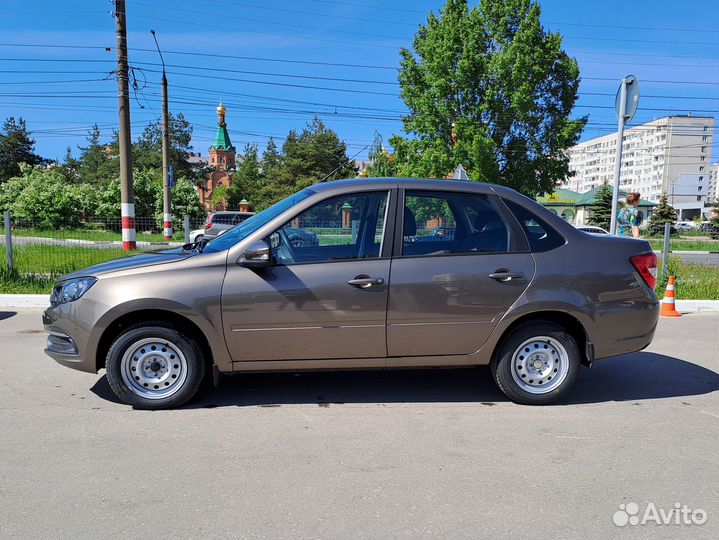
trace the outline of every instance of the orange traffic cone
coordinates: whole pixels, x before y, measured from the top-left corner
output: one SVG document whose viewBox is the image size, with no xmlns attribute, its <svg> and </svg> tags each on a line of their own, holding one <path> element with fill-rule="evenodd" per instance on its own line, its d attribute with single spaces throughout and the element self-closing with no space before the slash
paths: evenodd
<svg viewBox="0 0 719 540">
<path fill-rule="evenodd" d="M 660 316 L 671 317 L 681 317 L 681 315 L 675 308 L 675 282 L 673 274 L 669 279 L 666 289 L 664 298 L 661 305 Z"/>
</svg>

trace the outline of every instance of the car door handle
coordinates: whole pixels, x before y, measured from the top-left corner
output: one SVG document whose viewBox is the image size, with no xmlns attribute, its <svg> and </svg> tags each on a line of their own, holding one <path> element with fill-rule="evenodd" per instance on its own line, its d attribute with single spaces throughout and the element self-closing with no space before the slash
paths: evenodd
<svg viewBox="0 0 719 540">
<path fill-rule="evenodd" d="M 488 276 L 489 278 L 497 280 L 503 282 L 511 281 L 513 279 L 520 279 L 524 277 L 521 273 L 507 271 L 505 270 L 501 270 L 494 273 L 490 273 Z"/>
<path fill-rule="evenodd" d="M 350 285 L 360 288 L 368 288 L 374 285 L 380 285 L 384 284 L 384 278 L 373 278 L 364 275 L 360 275 L 346 282 Z"/>
</svg>

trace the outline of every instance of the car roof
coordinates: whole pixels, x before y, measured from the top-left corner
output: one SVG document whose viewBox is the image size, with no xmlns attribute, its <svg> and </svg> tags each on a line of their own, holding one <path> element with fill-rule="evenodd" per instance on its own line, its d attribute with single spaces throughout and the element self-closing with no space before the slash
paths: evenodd
<svg viewBox="0 0 719 540">
<path fill-rule="evenodd" d="M 220 211 L 210 214 L 214 216 L 219 215 L 231 215 L 233 216 L 238 215 L 242 215 L 251 216 L 255 214 L 255 212 L 230 211 Z"/>
<path fill-rule="evenodd" d="M 317 183 L 307 188 L 315 192 L 325 192 L 332 191 L 345 192 L 354 190 L 359 187 L 363 188 L 388 189 L 394 188 L 417 189 L 432 189 L 456 191 L 471 191 L 481 193 L 490 193 L 494 191 L 506 191 L 514 193 L 511 189 L 498 185 L 480 182 L 438 179 L 394 178 L 356 178 Z"/>
</svg>

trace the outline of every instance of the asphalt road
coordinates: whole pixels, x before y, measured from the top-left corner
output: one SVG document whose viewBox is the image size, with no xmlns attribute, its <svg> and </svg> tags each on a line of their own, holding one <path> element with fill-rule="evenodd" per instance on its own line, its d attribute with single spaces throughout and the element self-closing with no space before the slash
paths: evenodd
<svg viewBox="0 0 719 540">
<path fill-rule="evenodd" d="M 114 401 L 104 377 L 76 372 L 57 365 L 42 353 L 44 341 L 38 310 L 0 313 L 0 538 L 235 538 L 500 539 L 719 538 L 719 315 L 700 313 L 660 321 L 658 337 L 647 351 L 597 362 L 591 370 L 583 369 L 574 392 L 564 403 L 549 407 L 522 407 L 507 401 L 492 384 L 485 369 L 250 375 L 224 378 L 221 388 L 209 391 L 181 411 L 137 412 Z M 704 525 L 613 525 L 614 513 L 637 504 L 641 519 L 650 503 L 666 514 L 677 503 L 707 513 Z"/>
</svg>

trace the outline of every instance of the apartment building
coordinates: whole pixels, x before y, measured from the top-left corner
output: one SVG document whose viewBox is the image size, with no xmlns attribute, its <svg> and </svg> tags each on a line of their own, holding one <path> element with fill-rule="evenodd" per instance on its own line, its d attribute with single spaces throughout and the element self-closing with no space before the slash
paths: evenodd
<svg viewBox="0 0 719 540">
<path fill-rule="evenodd" d="M 643 199 L 656 203 L 664 192 L 668 195 L 670 203 L 677 209 L 680 219 L 689 219 L 700 214 L 712 197 L 710 189 L 710 178 L 712 171 L 712 147 L 715 124 L 714 117 L 670 116 L 625 129 L 623 141 L 620 189 L 626 192 L 640 192 Z M 583 142 L 569 149 L 570 168 L 576 175 L 558 186 L 581 193 L 592 190 L 604 182 L 613 183 L 617 136 L 617 132 Z"/>
</svg>

